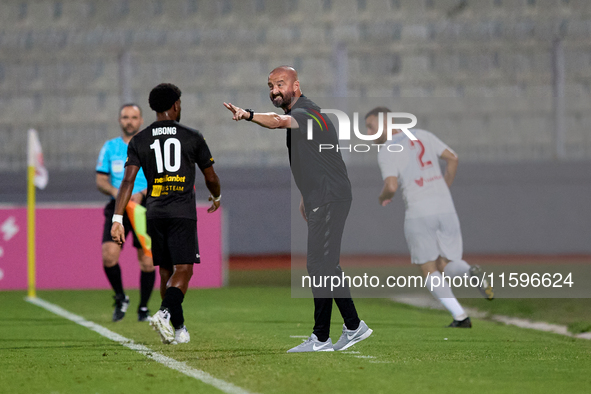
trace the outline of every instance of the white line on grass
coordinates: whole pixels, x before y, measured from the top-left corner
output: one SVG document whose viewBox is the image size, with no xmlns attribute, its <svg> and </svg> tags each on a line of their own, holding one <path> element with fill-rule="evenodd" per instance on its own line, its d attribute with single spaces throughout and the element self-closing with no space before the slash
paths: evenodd
<svg viewBox="0 0 591 394">
<path fill-rule="evenodd" d="M 552 324 L 545 322 L 535 322 L 530 320 L 500 315 L 491 315 L 473 308 L 464 308 L 470 316 L 491 320 L 509 325 L 513 325 L 518 327 L 554 333 L 571 337 L 591 340 L 591 333 L 587 332 L 578 334 L 573 334 L 569 332 L 567 327 L 563 325 Z M 405 295 L 392 297 L 392 300 L 401 303 L 418 307 L 425 308 L 437 309 L 444 310 L 443 306 L 437 301 L 431 297 L 414 295 L 405 296 Z"/>
<path fill-rule="evenodd" d="M 72 313 L 58 306 L 38 298 L 27 298 L 25 300 L 49 311 L 87 328 L 111 340 L 142 354 L 151 359 L 168 367 L 212 386 L 227 394 L 249 394 L 249 392 L 230 383 L 214 377 L 207 373 L 201 370 L 193 368 L 184 363 L 158 353 L 143 345 L 134 343 L 133 341 L 91 321 L 86 320 L 82 317 Z"/>
</svg>

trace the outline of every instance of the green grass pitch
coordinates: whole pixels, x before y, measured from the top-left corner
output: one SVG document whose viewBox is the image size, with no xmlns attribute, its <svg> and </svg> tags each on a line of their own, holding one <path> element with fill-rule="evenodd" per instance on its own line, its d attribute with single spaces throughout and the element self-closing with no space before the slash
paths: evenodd
<svg viewBox="0 0 591 394">
<path fill-rule="evenodd" d="M 286 350 L 302 341 L 291 336 L 309 336 L 312 325 L 312 299 L 290 299 L 290 289 L 285 287 L 237 287 L 220 289 L 190 290 L 184 304 L 186 323 L 192 336 L 191 343 L 184 345 L 162 345 L 147 323 L 136 322 L 137 291 L 129 291 L 132 301 L 128 314 L 122 322 L 111 323 L 111 291 L 41 291 L 39 297 L 159 352 L 251 392 L 266 393 L 584 393 L 591 393 L 591 341 L 507 326 L 475 319 L 473 329 L 445 329 L 451 319 L 446 312 L 414 308 L 379 299 L 358 299 L 356 303 L 361 316 L 375 332 L 371 337 L 349 349 L 356 353 L 285 354 Z M 0 393 L 218 393 L 217 389 L 162 365 L 83 327 L 26 302 L 24 292 L 0 292 Z M 336 341 L 343 326 L 335 305 L 331 338 Z M 149 307 L 154 311 L 159 303 L 156 291 Z"/>
</svg>

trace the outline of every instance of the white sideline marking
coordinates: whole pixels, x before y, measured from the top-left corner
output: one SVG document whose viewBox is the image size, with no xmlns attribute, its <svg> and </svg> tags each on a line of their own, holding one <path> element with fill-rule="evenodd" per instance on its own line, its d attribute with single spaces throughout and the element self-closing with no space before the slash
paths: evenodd
<svg viewBox="0 0 591 394">
<path fill-rule="evenodd" d="M 58 306 L 38 298 L 32 298 L 26 297 L 25 300 L 49 311 L 87 328 L 109 339 L 146 356 L 147 357 L 172 369 L 210 385 L 228 394 L 250 394 L 249 392 L 241 388 L 230 383 L 214 377 L 207 373 L 201 370 L 193 368 L 184 363 L 158 353 L 143 345 L 134 343 L 133 341 L 91 321 L 86 320 L 82 317 L 74 314 Z"/>
<path fill-rule="evenodd" d="M 290 335 L 290 338 L 302 338 L 306 339 L 310 336 L 294 335 Z"/>
<path fill-rule="evenodd" d="M 546 322 L 535 322 L 530 320 L 500 315 L 491 315 L 473 308 L 464 308 L 469 316 L 496 321 L 509 325 L 513 325 L 519 327 L 558 334 L 576 338 L 591 340 L 591 332 L 576 334 L 569 333 L 567 326 L 548 323 Z M 439 309 L 444 310 L 443 306 L 437 301 L 431 297 L 409 296 L 394 296 L 391 300 L 401 303 L 423 308 Z"/>
</svg>

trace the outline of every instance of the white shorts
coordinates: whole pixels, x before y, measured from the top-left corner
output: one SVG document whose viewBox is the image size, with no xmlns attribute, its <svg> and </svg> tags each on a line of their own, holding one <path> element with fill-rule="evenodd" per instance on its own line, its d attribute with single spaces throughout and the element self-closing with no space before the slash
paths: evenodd
<svg viewBox="0 0 591 394">
<path fill-rule="evenodd" d="M 456 213 L 448 213 L 424 217 L 405 219 L 404 226 L 405 237 L 411 254 L 411 262 L 414 264 L 423 264 L 430 261 L 434 261 L 440 256 L 444 257 L 451 261 L 462 260 L 463 248 L 462 238 L 459 220 Z"/>
</svg>

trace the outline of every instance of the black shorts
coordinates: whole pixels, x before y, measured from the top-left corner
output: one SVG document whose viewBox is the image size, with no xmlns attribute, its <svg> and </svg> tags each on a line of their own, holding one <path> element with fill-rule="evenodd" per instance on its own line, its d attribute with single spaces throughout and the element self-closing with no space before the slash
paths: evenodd
<svg viewBox="0 0 591 394">
<path fill-rule="evenodd" d="M 156 218 L 147 220 L 147 230 L 152 242 L 152 252 L 154 265 L 163 267 L 172 270 L 174 265 L 183 264 L 195 264 L 200 263 L 200 259 L 197 234 L 196 220 L 181 218 Z"/>
<path fill-rule="evenodd" d="M 111 235 L 112 222 L 112 218 L 114 213 L 115 207 L 115 200 L 111 200 L 105 207 L 104 212 L 105 220 L 104 224 L 103 233 L 102 243 L 110 242 L 114 242 Z M 125 234 L 125 239 L 131 231 L 133 238 L 133 244 L 136 249 L 140 249 L 142 248 L 141 244 L 134 231 L 126 212 L 123 216 L 123 223 Z"/>
</svg>

